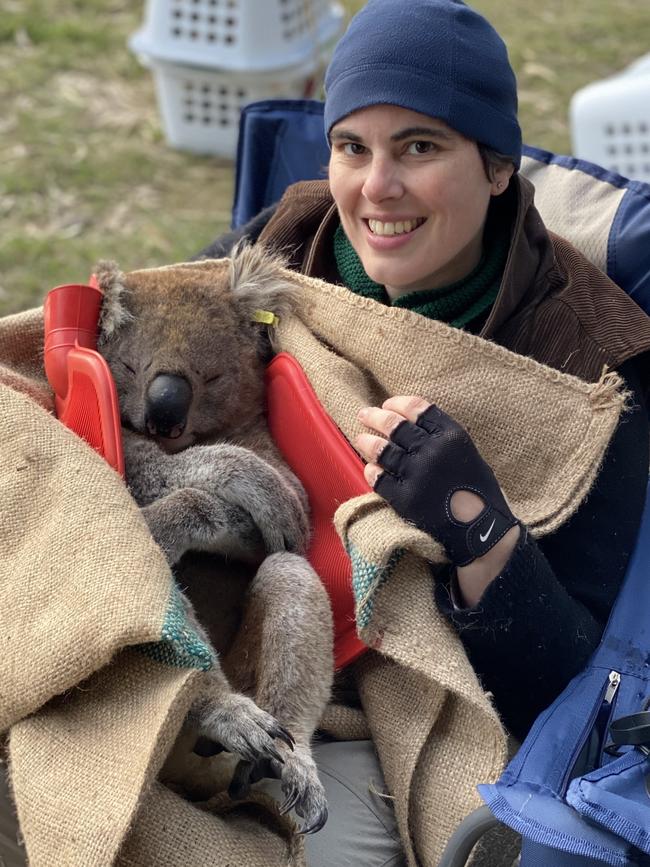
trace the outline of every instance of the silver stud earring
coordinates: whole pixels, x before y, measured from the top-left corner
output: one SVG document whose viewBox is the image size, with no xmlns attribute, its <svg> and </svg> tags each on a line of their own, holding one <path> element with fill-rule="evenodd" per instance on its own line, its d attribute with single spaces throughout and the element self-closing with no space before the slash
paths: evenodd
<svg viewBox="0 0 650 867">
<path fill-rule="evenodd" d="M 496 185 L 497 189 L 501 189 L 503 185 L 503 183 L 502 181 L 498 181 Z"/>
</svg>

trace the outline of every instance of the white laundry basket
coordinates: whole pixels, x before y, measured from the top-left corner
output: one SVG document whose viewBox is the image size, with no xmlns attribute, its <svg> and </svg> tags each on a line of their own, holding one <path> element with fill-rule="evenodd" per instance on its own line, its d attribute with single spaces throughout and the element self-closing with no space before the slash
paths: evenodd
<svg viewBox="0 0 650 867">
<path fill-rule="evenodd" d="M 170 63 L 243 71 L 268 70 L 306 62 L 340 35 L 344 18 L 343 8 L 339 3 L 328 0 L 147 0 L 144 26 L 131 37 L 129 45 L 135 53 Z"/>
<path fill-rule="evenodd" d="M 320 80 L 321 68 L 319 62 L 311 61 L 302 65 L 263 73 L 235 73 L 227 71 L 196 68 L 162 62 L 154 58 L 149 58 L 149 65 L 153 72 L 166 139 L 171 146 L 197 153 L 234 158 L 236 154 L 240 113 L 243 106 L 254 101 L 272 98 L 307 98 L 313 96 L 314 88 Z"/>
<path fill-rule="evenodd" d="M 633 179 L 650 181 L 650 65 L 645 57 L 621 74 L 605 80 L 588 85 L 573 96 L 570 107 L 570 118 L 573 152 L 575 156 L 598 164 L 608 169 Z"/>
</svg>

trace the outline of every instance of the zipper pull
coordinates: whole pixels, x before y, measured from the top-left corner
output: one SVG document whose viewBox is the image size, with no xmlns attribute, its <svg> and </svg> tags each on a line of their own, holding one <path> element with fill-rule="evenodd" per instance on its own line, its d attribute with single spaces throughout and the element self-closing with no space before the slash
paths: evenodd
<svg viewBox="0 0 650 867">
<path fill-rule="evenodd" d="M 602 702 L 607 705 L 611 705 L 612 702 L 620 685 L 621 677 L 619 672 L 613 670 L 609 672 L 608 680 L 609 682 Z"/>
</svg>

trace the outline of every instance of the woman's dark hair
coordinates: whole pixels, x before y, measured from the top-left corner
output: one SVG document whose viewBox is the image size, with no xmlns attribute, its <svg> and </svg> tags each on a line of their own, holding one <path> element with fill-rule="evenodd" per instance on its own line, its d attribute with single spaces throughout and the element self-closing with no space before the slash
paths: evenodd
<svg viewBox="0 0 650 867">
<path fill-rule="evenodd" d="M 514 166 L 515 172 L 517 171 L 517 162 L 515 158 L 511 156 L 503 154 L 487 146 L 477 142 L 478 151 L 481 158 L 486 176 L 489 181 L 494 181 L 494 172 L 498 169 L 510 166 Z"/>
</svg>

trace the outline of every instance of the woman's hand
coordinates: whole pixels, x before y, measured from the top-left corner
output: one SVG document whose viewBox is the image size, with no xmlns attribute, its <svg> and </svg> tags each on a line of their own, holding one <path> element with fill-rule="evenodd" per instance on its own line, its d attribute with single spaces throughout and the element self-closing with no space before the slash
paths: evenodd
<svg viewBox="0 0 650 867">
<path fill-rule="evenodd" d="M 390 503 L 398 514 L 435 538 L 443 544 L 452 562 L 456 565 L 459 586 L 465 605 L 474 606 L 490 582 L 503 570 L 519 538 L 520 526 L 510 510 L 491 469 L 480 456 L 467 431 L 441 410 L 418 397 L 396 396 L 385 401 L 382 407 L 367 407 L 360 411 L 358 419 L 381 436 L 364 432 L 357 437 L 356 446 L 367 461 L 365 475 L 369 484 Z"/>
</svg>

